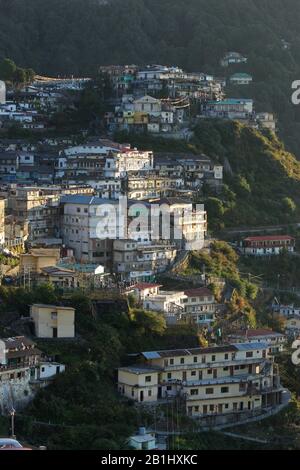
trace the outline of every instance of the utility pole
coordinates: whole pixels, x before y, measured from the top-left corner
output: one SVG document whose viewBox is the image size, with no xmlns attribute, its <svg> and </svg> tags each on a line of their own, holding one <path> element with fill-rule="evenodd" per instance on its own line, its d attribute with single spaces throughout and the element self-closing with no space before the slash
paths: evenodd
<svg viewBox="0 0 300 470">
<path fill-rule="evenodd" d="M 16 439 L 15 432 L 15 424 L 14 420 L 15 416 L 15 410 L 16 409 L 12 408 L 10 413 L 11 419 L 11 435 L 12 439 Z"/>
</svg>

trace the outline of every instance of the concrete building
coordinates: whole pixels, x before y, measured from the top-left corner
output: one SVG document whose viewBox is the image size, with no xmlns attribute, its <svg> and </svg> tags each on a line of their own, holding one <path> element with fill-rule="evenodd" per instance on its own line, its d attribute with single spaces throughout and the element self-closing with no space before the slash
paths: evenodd
<svg viewBox="0 0 300 470">
<path fill-rule="evenodd" d="M 60 363 L 54 362 L 44 362 L 42 360 L 36 368 L 35 378 L 36 380 L 40 380 L 44 382 L 47 382 L 54 378 L 54 377 L 60 373 L 63 373 L 65 370 L 65 365 Z"/>
<path fill-rule="evenodd" d="M 134 449 L 135 450 L 144 450 L 150 451 L 156 449 L 156 441 L 155 434 L 151 433 L 147 433 L 145 427 L 144 429 L 143 427 L 139 429 L 139 433 L 130 437 L 128 443 L 129 447 Z"/>
<path fill-rule="evenodd" d="M 35 373 L 35 368 L 39 365 L 41 353 L 36 347 L 34 342 L 23 336 L 17 337 L 5 338 L 0 338 L 0 412 L 4 414 L 10 412 L 11 408 L 21 409 L 30 402 L 34 395 L 34 391 L 31 386 L 31 381 Z"/>
<path fill-rule="evenodd" d="M 34 323 L 35 329 L 35 335 L 40 338 L 75 338 L 75 309 L 70 307 L 49 305 L 45 304 L 33 304 L 30 308 L 30 315 Z"/>
<path fill-rule="evenodd" d="M 277 366 L 268 354 L 269 345 L 262 343 L 241 343 L 212 347 L 176 350 L 141 352 L 140 361 L 137 365 L 119 368 L 118 373 L 118 390 L 124 396 L 139 403 L 158 405 L 166 400 L 179 400 L 184 406 L 188 416 L 200 419 L 202 424 L 207 426 L 242 421 L 250 417 L 262 415 L 265 411 L 278 408 L 284 401 L 283 394 L 286 392 L 281 385 Z"/>
<path fill-rule="evenodd" d="M 287 341 L 286 335 L 268 329 L 264 329 L 253 329 L 243 330 L 237 331 L 229 335 L 229 340 L 234 343 L 237 342 L 241 343 L 246 342 L 252 343 L 261 342 L 269 345 L 269 354 L 278 353 L 284 351 Z"/>
<path fill-rule="evenodd" d="M 287 235 L 271 235 L 269 236 L 259 236 L 249 237 L 243 240 L 242 245 L 242 250 L 245 255 L 252 256 L 259 256 L 278 255 L 285 250 L 290 253 L 295 252 L 295 246 L 296 242 L 295 238 Z"/>
<path fill-rule="evenodd" d="M 197 324 L 209 326 L 215 321 L 216 317 L 217 304 L 214 296 L 210 289 L 203 287 L 191 289 L 184 291 L 185 297 L 182 301 L 182 304 L 184 308 L 186 321 L 191 321 Z"/>
<path fill-rule="evenodd" d="M 20 254 L 20 263 L 19 268 L 20 276 L 24 279 L 28 281 L 35 281 L 37 275 L 41 274 L 43 268 L 56 265 L 60 258 L 60 249 L 52 248 L 36 248 L 31 249 L 29 253 Z"/>
<path fill-rule="evenodd" d="M 246 73 L 235 73 L 237 74 L 233 74 L 230 78 L 230 83 L 234 85 L 247 85 L 251 84 L 253 80 L 252 76 Z"/>
<path fill-rule="evenodd" d="M 160 291 L 156 294 L 147 296 L 144 300 L 143 305 L 144 310 L 150 310 L 164 313 L 166 317 L 170 316 L 173 317 L 177 315 L 181 315 L 184 311 L 182 304 L 186 297 L 183 291 Z"/>
</svg>

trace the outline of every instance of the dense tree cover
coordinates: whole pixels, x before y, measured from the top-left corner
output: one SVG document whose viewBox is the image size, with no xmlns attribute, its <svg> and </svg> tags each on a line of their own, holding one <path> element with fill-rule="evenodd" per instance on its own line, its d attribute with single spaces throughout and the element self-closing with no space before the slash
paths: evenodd
<svg viewBox="0 0 300 470">
<path fill-rule="evenodd" d="M 42 0 L 0 0 L 0 57 L 10 57 L 23 67 L 32 67 L 40 73 L 51 74 L 92 74 L 99 64 L 134 63 L 138 64 L 161 63 L 177 64 L 189 70 L 199 70 L 220 75 L 229 75 L 234 72 L 251 72 L 255 82 L 249 87 L 228 89 L 229 95 L 252 97 L 256 100 L 258 110 L 274 111 L 280 115 L 279 127 L 286 140 L 294 151 L 298 151 L 299 137 L 300 108 L 291 104 L 291 82 L 300 78 L 300 37 L 299 33 L 300 7 L 298 0 L 203 0 L 140 0 L 53 0 L 49 2 Z M 248 64 L 241 69 L 237 66 L 226 70 L 220 68 L 219 59 L 229 50 L 237 50 L 249 56 Z M 290 48 L 284 49 L 282 39 L 290 44 Z"/>
<path fill-rule="evenodd" d="M 34 302 L 40 302 L 52 304 L 68 304 L 76 307 L 76 340 L 47 341 L 36 339 L 39 348 L 48 355 L 67 365 L 66 373 L 62 374 L 48 387 L 40 391 L 30 406 L 22 413 L 17 413 L 16 424 L 17 436 L 34 444 L 46 445 L 50 449 L 119 449 L 126 446 L 126 440 L 129 435 L 137 430 L 138 426 L 152 424 L 152 417 L 146 413 L 137 411 L 129 400 L 124 400 L 118 395 L 116 387 L 116 368 L 129 362 L 127 354 L 140 352 L 144 350 L 178 348 L 190 346 L 195 347 L 199 345 L 196 328 L 189 326 L 183 329 L 176 327 L 167 329 L 164 316 L 136 308 L 127 308 L 125 301 L 122 309 L 117 301 L 115 307 L 109 314 L 104 313 L 99 314 L 90 297 L 79 291 L 66 299 L 50 285 L 42 285 L 31 290 L 20 288 L 0 288 L 0 327 L 0 336 L 15 334 L 9 327 L 16 313 L 20 315 L 28 315 L 29 305 Z M 97 292 L 97 298 L 101 300 L 101 292 Z"/>
<path fill-rule="evenodd" d="M 13 60 L 7 58 L 3 58 L 0 62 L 0 80 L 13 84 L 15 86 L 32 82 L 35 75 L 35 72 L 31 69 L 18 67 Z"/>
<path fill-rule="evenodd" d="M 208 194 L 199 198 L 206 204 L 210 214 L 209 218 L 210 228 L 216 230 L 230 226 L 234 227 L 256 225 L 289 224 L 298 220 L 300 215 L 300 164 L 294 155 L 286 151 L 282 142 L 273 134 L 268 131 L 263 133 L 235 122 L 231 122 L 206 120 L 201 122 L 195 129 L 195 137 L 196 147 L 214 158 L 225 166 L 225 182 L 223 193 L 217 197 Z"/>
</svg>

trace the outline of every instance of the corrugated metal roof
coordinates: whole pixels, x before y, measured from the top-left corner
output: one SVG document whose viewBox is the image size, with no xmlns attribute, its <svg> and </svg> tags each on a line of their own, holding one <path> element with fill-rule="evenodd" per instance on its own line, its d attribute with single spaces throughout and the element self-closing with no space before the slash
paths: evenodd
<svg viewBox="0 0 300 470">
<path fill-rule="evenodd" d="M 64 203 L 70 203 L 77 204 L 90 205 L 111 204 L 118 204 L 118 201 L 111 200 L 98 197 L 94 196 L 84 195 L 66 195 L 61 198 L 61 202 Z"/>
<path fill-rule="evenodd" d="M 250 343 L 248 342 L 246 343 L 237 343 L 233 345 L 239 350 L 242 351 L 255 350 L 268 349 L 269 347 L 269 346 L 267 343 L 255 342 Z"/>
<path fill-rule="evenodd" d="M 161 357 L 161 356 L 158 352 L 154 351 L 149 351 L 151 352 L 142 352 L 142 355 L 147 359 L 156 359 Z"/>
</svg>

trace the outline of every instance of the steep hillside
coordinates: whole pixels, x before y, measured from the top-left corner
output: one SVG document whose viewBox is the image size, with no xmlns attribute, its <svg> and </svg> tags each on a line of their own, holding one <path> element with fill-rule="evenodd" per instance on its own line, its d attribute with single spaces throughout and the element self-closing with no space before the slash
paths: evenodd
<svg viewBox="0 0 300 470">
<path fill-rule="evenodd" d="M 49 74 L 92 74 L 99 64 L 122 63 L 159 63 L 177 64 L 189 70 L 201 70 L 227 76 L 234 72 L 252 72 L 254 79 L 253 85 L 247 88 L 230 90 L 230 95 L 243 95 L 256 100 L 257 109 L 276 112 L 279 117 L 280 131 L 290 149 L 297 154 L 300 143 L 300 108 L 291 104 L 291 82 L 300 78 L 300 4 L 297 0 L 201 0 L 112 0 L 27 0 L 0 0 L 0 57 L 10 57 L 21 66 L 30 67 L 40 73 Z M 227 70 L 220 68 L 219 61 L 223 54 L 231 50 L 237 50 L 247 55 L 249 60 L 246 68 L 232 67 Z M 289 44 L 286 49 L 282 44 Z"/>
<path fill-rule="evenodd" d="M 219 200 L 208 193 L 205 199 L 215 229 L 225 223 L 225 226 L 289 224 L 300 220 L 300 163 L 293 154 L 286 151 L 282 142 L 269 132 L 261 133 L 253 129 L 235 122 L 213 121 L 203 121 L 195 130 L 197 147 L 225 165 L 225 189 Z"/>
</svg>

